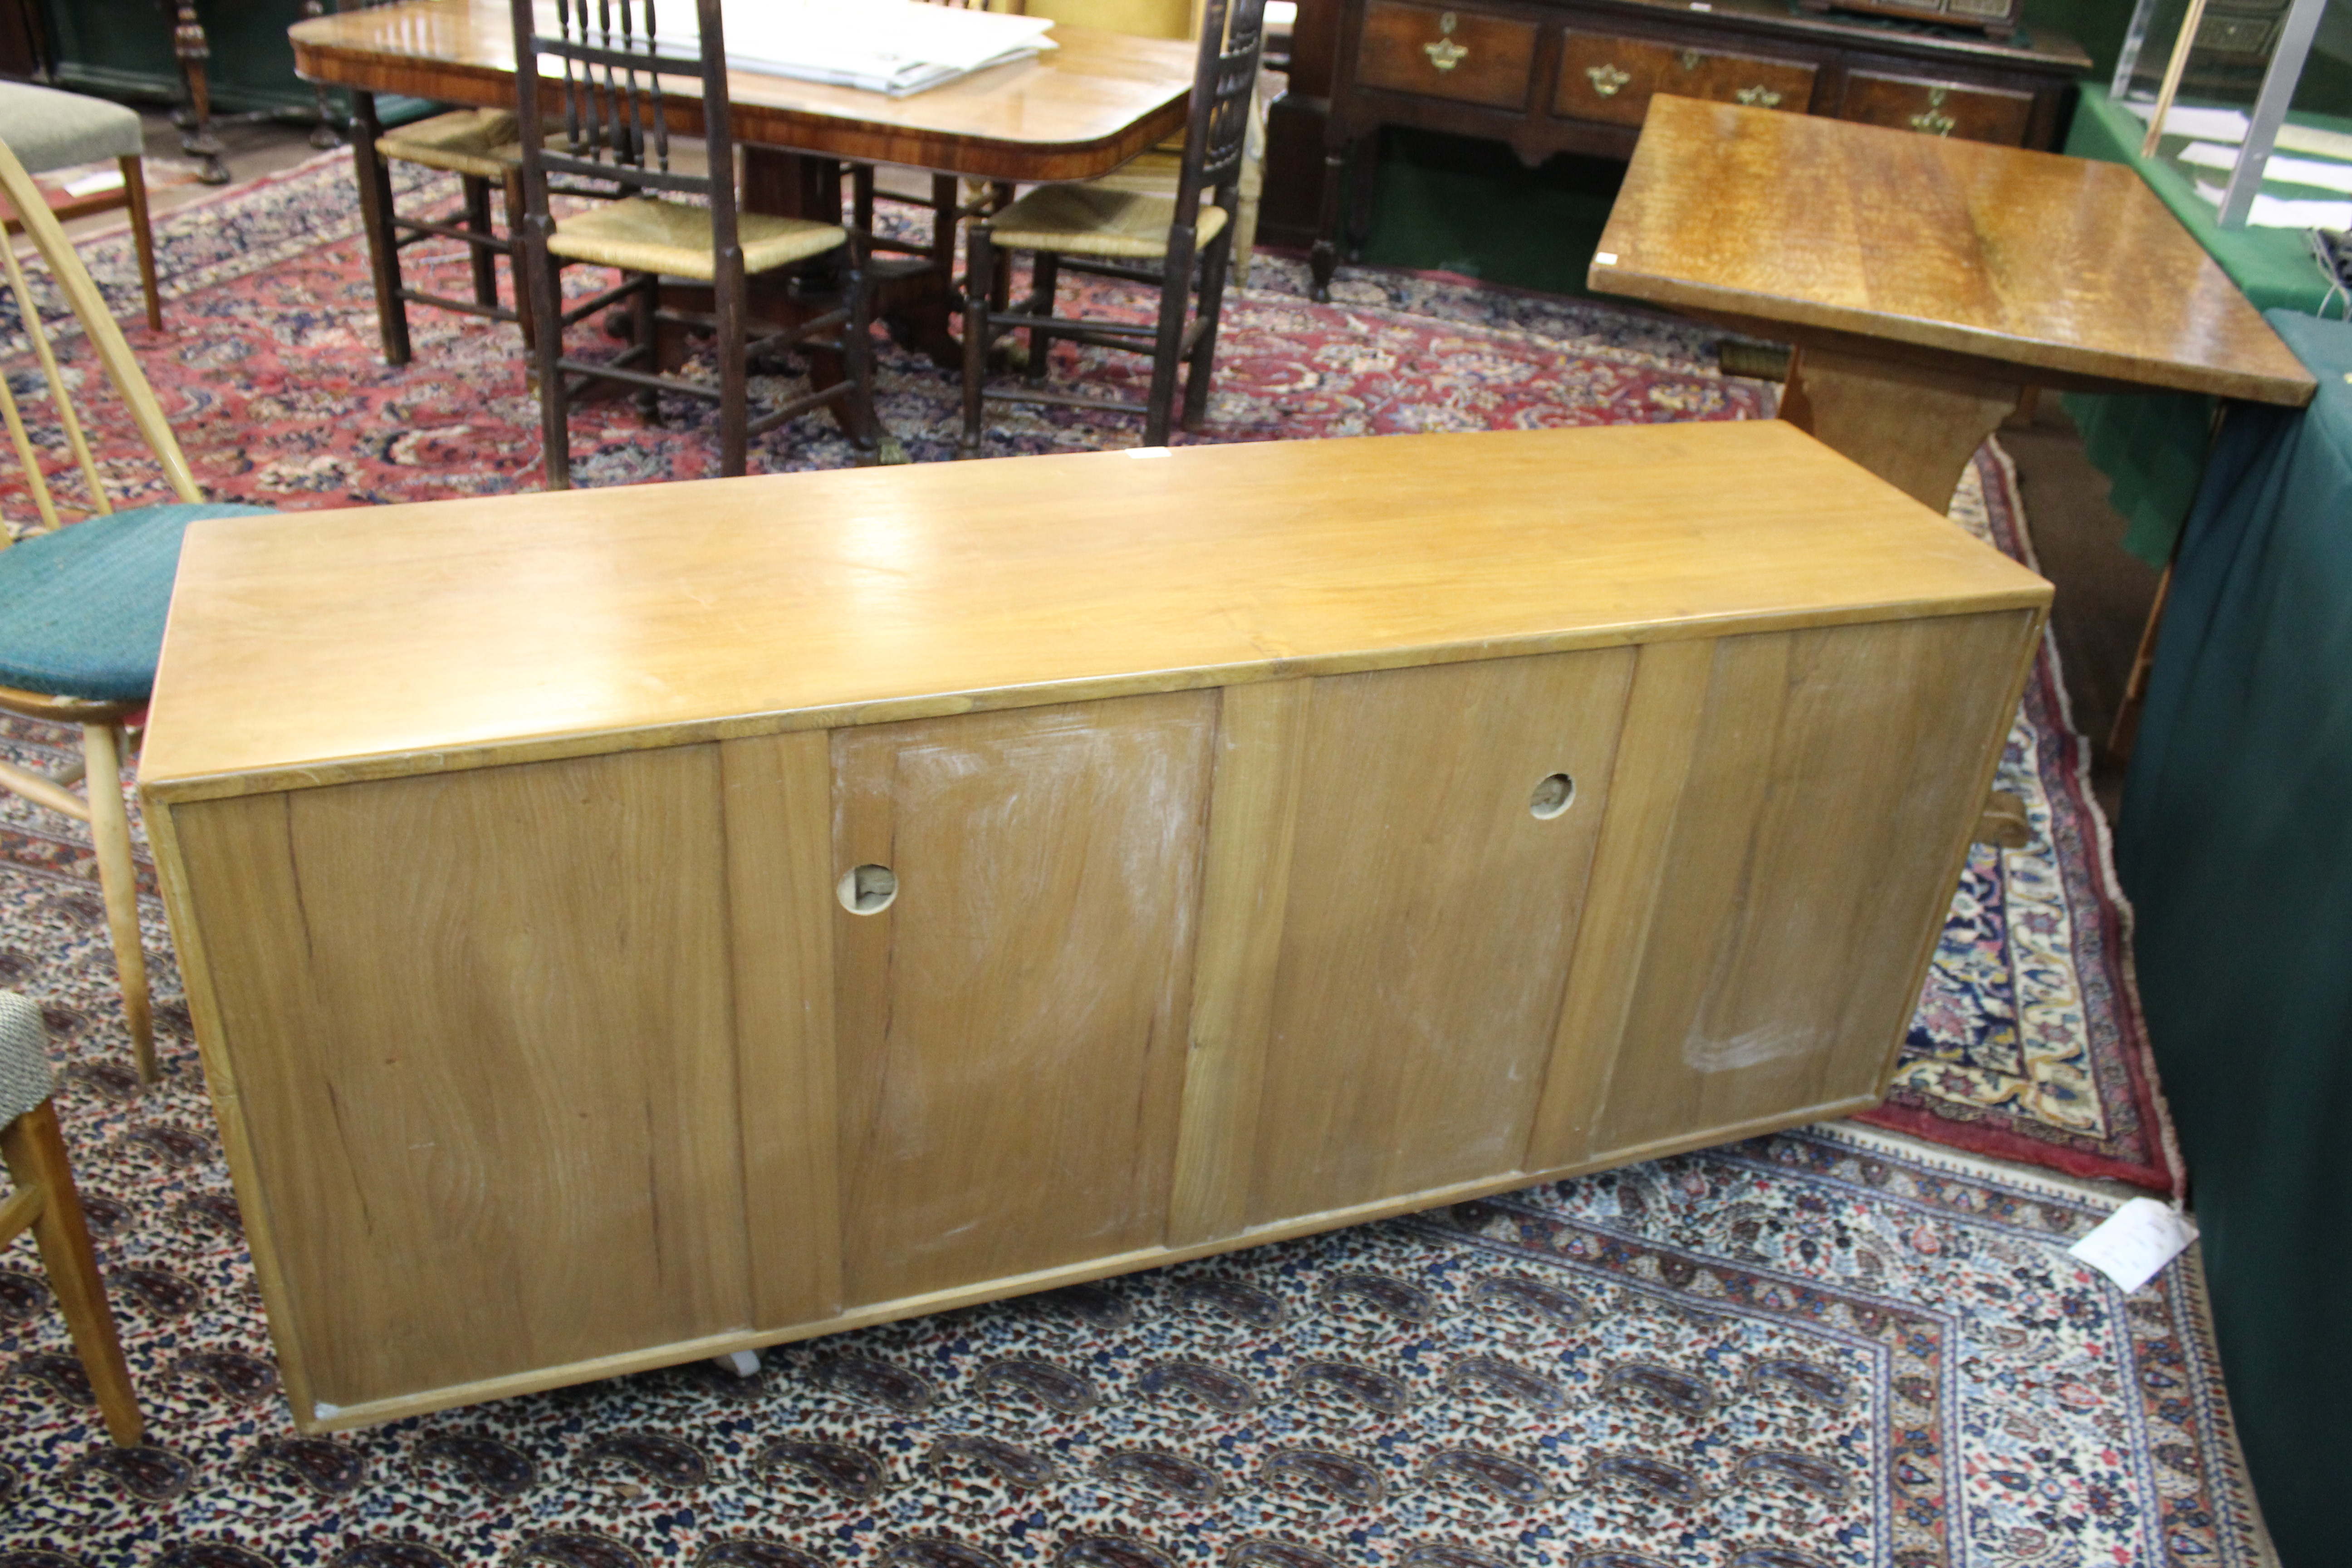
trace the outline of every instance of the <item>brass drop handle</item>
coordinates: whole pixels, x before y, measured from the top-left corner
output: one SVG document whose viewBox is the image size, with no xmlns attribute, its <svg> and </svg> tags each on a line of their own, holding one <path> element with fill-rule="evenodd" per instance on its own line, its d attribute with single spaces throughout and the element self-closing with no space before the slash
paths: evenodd
<svg viewBox="0 0 2352 1568">
<path fill-rule="evenodd" d="M 1611 64 L 1604 64 L 1587 68 L 1585 73 L 1601 97 L 1612 97 L 1632 79 L 1631 75 Z"/>
<path fill-rule="evenodd" d="M 1939 107 L 1946 100 L 1948 89 L 1940 86 L 1929 89 L 1927 109 L 1908 118 L 1908 123 L 1916 132 L 1947 137 L 1958 123 L 1953 118 L 1941 112 Z"/>
<path fill-rule="evenodd" d="M 1455 12 L 1446 11 L 1440 17 L 1441 38 L 1424 46 L 1424 51 L 1434 68 L 1441 73 L 1449 72 L 1468 55 L 1467 48 L 1454 41 L 1452 36 L 1459 26 Z"/>
<path fill-rule="evenodd" d="M 1739 89 L 1733 94 L 1739 104 L 1756 107 L 1775 108 L 1782 101 L 1782 94 L 1759 84 Z"/>
<path fill-rule="evenodd" d="M 1698 68 L 1704 58 L 1699 50 L 1686 48 L 1680 51 L 1677 57 L 1678 62 L 1685 71 L 1693 71 Z"/>
</svg>

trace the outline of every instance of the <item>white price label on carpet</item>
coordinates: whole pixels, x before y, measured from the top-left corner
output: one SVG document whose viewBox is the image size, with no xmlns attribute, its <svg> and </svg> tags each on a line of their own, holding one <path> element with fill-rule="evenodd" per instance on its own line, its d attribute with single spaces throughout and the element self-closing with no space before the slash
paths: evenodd
<svg viewBox="0 0 2352 1568">
<path fill-rule="evenodd" d="M 2132 1198 L 2070 1250 L 2069 1255 L 2106 1275 L 2126 1292 L 2138 1289 L 2198 1237 L 2194 1223 L 2169 1205 L 2155 1198 Z"/>
</svg>

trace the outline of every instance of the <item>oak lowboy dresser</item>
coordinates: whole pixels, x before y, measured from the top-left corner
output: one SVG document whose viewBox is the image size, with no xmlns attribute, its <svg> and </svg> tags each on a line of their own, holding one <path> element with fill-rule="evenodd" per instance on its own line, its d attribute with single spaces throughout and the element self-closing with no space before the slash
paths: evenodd
<svg viewBox="0 0 2352 1568">
<path fill-rule="evenodd" d="M 2044 149 L 2055 145 L 2072 82 L 2094 64 L 2075 42 L 2047 28 L 2001 41 L 1956 28 L 1815 13 L 1815 0 L 1316 0 L 1315 10 L 1338 6 L 1328 63 L 1307 61 L 1305 79 L 1329 79 L 1323 175 L 1313 260 L 1316 297 L 1325 297 L 1339 249 L 1355 250 L 1370 229 L 1376 132 L 1392 124 L 1507 142 L 1528 167 L 1561 152 L 1622 160 L 1632 154 L 1654 96 L 1674 95 L 1905 129 L 1923 134 Z M 1842 0 L 1984 23 L 2009 8 L 2005 0 Z M 1352 159 L 1352 191 L 1341 186 Z"/>
<path fill-rule="evenodd" d="M 709 481 L 201 522 L 186 539 L 142 785 L 196 1027 L 296 1421 L 317 1431 L 792 1339 L 1297 1235 L 1855 1110 L 1883 1093 L 2048 605 L 2046 584 L 1786 424 L 1734 423 L 1204 447 Z"/>
</svg>

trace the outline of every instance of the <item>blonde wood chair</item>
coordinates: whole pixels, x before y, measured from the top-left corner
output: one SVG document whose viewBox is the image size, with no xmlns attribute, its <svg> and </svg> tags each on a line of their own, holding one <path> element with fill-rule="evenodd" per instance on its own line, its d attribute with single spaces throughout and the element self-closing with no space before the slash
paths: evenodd
<svg viewBox="0 0 2352 1568">
<path fill-rule="evenodd" d="M 15 150 L 25 167 L 37 174 L 112 159 L 123 178 L 120 189 L 68 202 L 68 216 L 78 216 L 117 207 L 127 208 L 149 327 L 160 331 L 163 325 L 154 250 L 143 164 L 143 130 L 136 110 L 104 100 L 22 82 L 0 82 L 0 140 Z M 20 227 L 13 195 L 5 227 L 13 234 Z M 44 192 L 41 205 L 52 206 Z"/>
<path fill-rule="evenodd" d="M 1229 267 L 1250 112 L 1262 58 L 1264 0 L 1209 0 L 1204 11 L 1183 156 L 1173 193 L 1140 192 L 1101 181 L 1039 186 L 971 229 L 964 300 L 964 418 L 959 457 L 979 456 L 987 401 L 1042 404 L 1142 416 L 1145 446 L 1164 445 L 1175 418 L 1177 374 L 1184 372 L 1183 424 L 1195 430 L 1205 417 L 1222 300 Z M 1153 355 L 1151 381 L 1141 402 L 1048 388 L 1045 384 L 1051 342 L 1062 339 Z M 1150 323 L 1055 315 L 1055 293 L 1062 269 L 1156 285 L 1161 293 L 1156 320 Z M 1031 293 L 1019 304 L 997 308 L 990 297 L 1000 251 L 1034 253 Z M 1017 388 L 988 385 L 990 353 L 998 338 L 1016 331 L 1028 332 L 1027 368 Z M 1197 263 L 1199 305 L 1192 310 Z"/>
<path fill-rule="evenodd" d="M 45 379 L 54 423 L 20 405 L 9 378 L 0 378 L 0 411 L 37 517 L 21 539 L 0 531 L 0 711 L 79 728 L 83 762 L 54 776 L 0 760 L 0 787 L 90 826 L 104 906 L 139 1072 L 150 1083 L 156 1076 L 152 1011 L 139 926 L 135 869 L 121 776 L 129 735 L 142 723 L 159 653 L 182 531 L 201 518 L 265 512 L 270 509 L 206 502 L 119 327 L 22 163 L 0 143 L 0 194 L 14 206 L 79 321 L 105 378 L 159 467 L 174 501 L 116 510 L 14 248 L 0 245 L 0 262 Z M 68 525 L 59 503 L 76 499 L 89 516 Z"/>
<path fill-rule="evenodd" d="M 870 452 L 878 443 L 872 408 L 868 297 L 862 240 L 837 224 L 740 211 L 719 0 L 698 0 L 698 57 L 664 52 L 649 35 L 651 18 L 627 5 L 590 17 L 586 0 L 556 0 L 554 34 L 542 33 L 535 0 L 512 0 L 525 218 L 523 234 L 533 309 L 549 489 L 569 489 L 568 415 L 573 398 L 599 380 L 635 386 L 648 418 L 663 388 L 718 403 L 722 475 L 746 472 L 749 438 L 813 408 L 834 402 L 853 441 Z M 749 362 L 796 346 L 839 353 L 847 379 L 749 414 Z M 814 289 L 835 252 L 841 252 L 832 304 L 782 325 L 751 315 L 748 278 L 794 269 Z M 614 362 L 575 361 L 562 354 L 564 326 L 625 298 L 632 302 L 636 342 Z M 697 175 L 671 168 L 666 79 L 684 78 L 698 87 L 709 173 Z M 663 322 L 712 336 L 718 379 L 661 374 L 656 331 Z M 558 221 L 550 209 L 550 174 L 618 183 L 621 198 Z M 557 274 L 567 261 L 616 268 L 624 281 L 579 305 L 564 306 Z M 665 278 L 709 286 L 715 309 L 709 315 L 664 308 L 660 291 Z M 553 125 L 542 117 L 541 60 L 561 62 L 562 121 Z"/>
<path fill-rule="evenodd" d="M 0 1205 L 0 1247 L 31 1230 L 52 1289 L 110 1436 L 119 1446 L 137 1446 L 143 1436 L 143 1422 L 100 1278 L 53 1102 L 46 1027 L 38 1006 L 20 994 L 0 991 L 0 1151 L 15 1188 Z"/>
</svg>

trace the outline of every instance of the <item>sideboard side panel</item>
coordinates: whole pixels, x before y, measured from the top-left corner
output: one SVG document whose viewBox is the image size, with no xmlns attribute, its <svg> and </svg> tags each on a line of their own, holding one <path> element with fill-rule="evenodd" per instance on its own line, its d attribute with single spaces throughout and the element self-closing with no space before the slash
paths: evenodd
<svg viewBox="0 0 2352 1568">
<path fill-rule="evenodd" d="M 835 924 L 845 1293 L 853 1307 L 1160 1246 L 1167 1225 L 1185 1058 L 1192 963 L 1218 706 L 1215 691 L 1187 691 L 847 729 L 833 734 L 835 875 L 872 863 L 896 874 L 896 900 L 875 914 L 854 914 L 828 900 Z"/>
<path fill-rule="evenodd" d="M 302 1416 L 749 1327 L 717 748 L 702 745 L 177 805 L 173 817 L 257 1167 L 247 1174 L 267 1203 L 282 1286 L 318 1406 Z"/>
<path fill-rule="evenodd" d="M 1612 766 L 1636 654 L 1622 647 L 1318 679 L 1304 731 L 1297 824 L 1258 1126 L 1251 1218 L 1257 1226 L 1507 1173 L 1518 1168 L 1551 1049 L 1593 847 L 1608 810 Z M 1533 809 L 1538 785 L 1556 772 L 1573 777 L 1575 795 L 1564 813 L 1538 819 Z"/>
<path fill-rule="evenodd" d="M 1592 1144 L 1598 1157 L 1878 1096 L 1916 999 L 1921 957 L 1948 909 L 1956 850 L 1982 807 L 1988 750 L 2007 733 L 2031 612 L 1894 621 L 1720 639 L 1664 864 L 1661 886 Z"/>
<path fill-rule="evenodd" d="M 750 1247 L 754 1326 L 766 1330 L 823 1320 L 843 1309 L 834 984 L 831 764 L 828 731 L 806 731 L 721 742 L 745 1171 L 744 1209 Z"/>
</svg>

